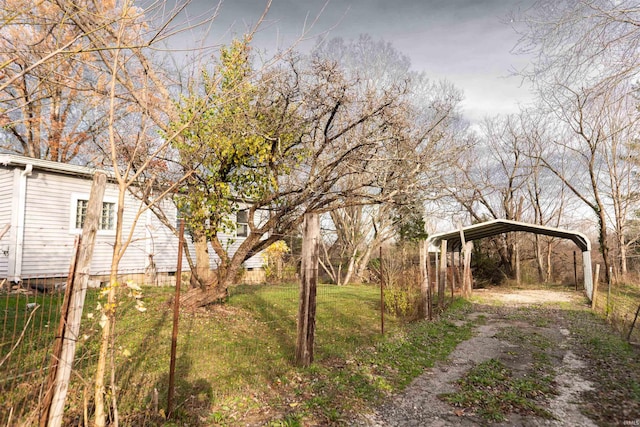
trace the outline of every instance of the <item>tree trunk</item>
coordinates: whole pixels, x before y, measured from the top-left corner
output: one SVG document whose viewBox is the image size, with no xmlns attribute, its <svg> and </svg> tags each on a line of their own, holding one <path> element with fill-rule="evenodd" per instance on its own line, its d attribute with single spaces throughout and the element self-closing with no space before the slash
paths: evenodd
<svg viewBox="0 0 640 427">
<path fill-rule="evenodd" d="M 357 254 L 357 250 L 354 250 L 354 252 L 350 257 L 346 272 L 343 279 L 342 278 L 341 283 L 342 285 L 346 285 L 350 283 L 354 273 L 355 263 Z"/>
<path fill-rule="evenodd" d="M 420 310 L 419 314 L 420 318 L 426 319 L 428 318 L 429 310 L 428 303 L 429 305 L 428 296 L 429 279 L 428 272 L 428 244 L 426 240 L 424 240 L 419 243 L 419 247 L 421 287 Z"/>
<path fill-rule="evenodd" d="M 628 272 L 627 259 L 627 248 L 625 240 L 624 234 L 621 234 L 618 240 L 619 250 L 620 261 L 619 259 L 619 264 L 622 280 L 625 280 Z"/>
<path fill-rule="evenodd" d="M 124 200 L 125 191 L 123 188 L 124 182 L 119 182 L 119 190 L 117 207 L 116 232 L 114 242 L 110 273 L 110 279 L 108 287 L 105 291 L 107 294 L 107 302 L 104 306 L 103 310 L 102 319 L 103 324 L 97 363 L 94 389 L 95 395 L 95 427 L 104 427 L 106 424 L 106 418 L 104 396 L 105 398 L 105 377 L 107 370 L 107 358 L 110 352 L 114 351 L 113 346 L 113 337 L 115 333 L 115 313 L 117 306 L 118 268 L 120 260 L 123 254 L 122 250 L 122 221 L 124 214 Z M 115 395 L 112 395 L 112 400 L 114 407 L 114 413 L 117 413 Z M 117 426 L 117 417 L 114 422 Z"/>
<path fill-rule="evenodd" d="M 544 265 L 542 255 L 541 244 L 539 235 L 535 233 L 534 238 L 535 238 L 534 247 L 538 277 L 539 282 L 545 281 L 544 269 Z"/>
<path fill-rule="evenodd" d="M 604 275 L 605 283 L 610 283 L 610 274 L 609 269 L 610 265 L 609 258 L 609 249 L 607 241 L 608 237 L 606 227 L 606 220 L 604 208 L 601 205 L 598 212 L 599 230 L 599 236 L 600 252 L 603 257 L 604 271 Z"/>
<path fill-rule="evenodd" d="M 372 245 L 368 245 L 365 251 L 362 256 L 358 261 L 355 272 L 355 276 L 360 282 L 364 282 L 366 280 L 364 272 L 367 268 L 373 252 L 379 245 L 370 244 Z"/>
<path fill-rule="evenodd" d="M 195 251 L 195 268 L 191 272 L 191 277 L 190 281 L 191 287 L 196 287 L 205 290 L 214 285 L 216 280 L 216 277 L 211 268 L 208 246 L 208 242 L 205 233 L 201 230 L 194 230 L 192 234 Z"/>
<path fill-rule="evenodd" d="M 227 287 L 228 289 L 227 276 L 228 266 L 223 262 L 219 265 L 217 271 L 212 271 L 208 244 L 208 240 L 203 231 L 194 231 L 192 234 L 194 244 L 195 256 L 195 269 L 192 268 L 190 282 L 191 288 L 183 294 L 180 302 L 181 306 L 188 310 L 219 303 L 227 298 L 228 294 Z"/>
</svg>

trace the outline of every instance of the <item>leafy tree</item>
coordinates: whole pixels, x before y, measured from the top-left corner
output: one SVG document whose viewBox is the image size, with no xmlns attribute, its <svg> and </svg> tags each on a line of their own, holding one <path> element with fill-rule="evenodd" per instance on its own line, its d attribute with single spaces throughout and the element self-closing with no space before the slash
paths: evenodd
<svg viewBox="0 0 640 427">
<path fill-rule="evenodd" d="M 219 237 L 220 232 L 233 233 L 236 224 L 231 220 L 241 207 L 257 199 L 261 199 L 278 190 L 278 177 L 283 168 L 279 161 L 283 152 L 289 155 L 296 154 L 288 148 L 300 137 L 301 130 L 282 122 L 274 128 L 273 116 L 278 113 L 278 103 L 269 104 L 269 94 L 264 92 L 251 67 L 249 39 L 233 41 L 231 45 L 221 49 L 220 58 L 212 73 L 203 70 L 201 87 L 191 87 L 189 94 L 180 99 L 180 120 L 172 124 L 175 129 L 185 128 L 181 131 L 182 139 L 175 144 L 181 166 L 190 174 L 176 199 L 180 211 L 184 213 L 195 244 L 196 256 L 196 270 L 193 276 L 203 290 L 207 290 L 213 299 L 225 297 L 227 283 L 215 283 L 216 276 L 211 273 L 207 245 L 211 244 L 220 261 L 218 267 L 218 276 L 231 278 L 236 272 L 229 272 L 231 255 Z M 249 224 L 255 223 L 256 210 L 248 213 Z M 289 112 L 288 120 L 293 120 L 294 112 Z M 290 168 L 296 165 L 294 160 L 286 166 Z"/>
<path fill-rule="evenodd" d="M 211 277 L 188 297 L 196 305 L 207 304 L 222 297 L 244 261 L 289 233 L 301 224 L 305 212 L 329 212 L 339 207 L 372 205 L 391 202 L 404 194 L 413 194 L 421 184 L 417 178 L 426 171 L 424 165 L 432 165 L 441 159 L 438 148 L 446 142 L 441 128 L 452 121 L 459 96 L 446 85 L 425 85 L 422 79 L 420 89 L 433 89 L 433 103 L 423 108 L 432 110 L 431 119 L 414 120 L 419 117 L 418 102 L 412 104 L 411 78 L 385 79 L 375 85 L 359 70 L 346 68 L 342 63 L 318 50 L 307 56 L 293 54 L 257 71 L 251 71 L 246 39 L 225 49 L 224 61 L 220 61 L 198 89 L 193 88 L 181 102 L 182 116 L 177 126 L 194 116 L 193 126 L 187 126 L 181 134 L 189 146 L 178 147 L 185 169 L 193 171 L 193 180 L 184 189 L 183 196 L 199 194 L 183 205 L 189 215 L 196 214 L 204 235 L 201 241 L 209 240 L 220 262 L 217 284 Z M 225 221 L 240 208 L 248 210 L 248 236 L 235 245 L 232 255 L 218 238 L 218 231 L 234 227 Z"/>
</svg>

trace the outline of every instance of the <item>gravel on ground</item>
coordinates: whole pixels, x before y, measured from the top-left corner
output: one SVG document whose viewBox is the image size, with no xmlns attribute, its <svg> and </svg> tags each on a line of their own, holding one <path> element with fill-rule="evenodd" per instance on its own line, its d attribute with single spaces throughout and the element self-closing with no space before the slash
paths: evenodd
<svg viewBox="0 0 640 427">
<path fill-rule="evenodd" d="M 380 427 L 385 426 L 471 426 L 484 425 L 507 426 L 597 426 L 596 422 L 585 415 L 585 393 L 598 387 L 586 378 L 586 362 L 581 358 L 576 337 L 570 330 L 570 317 L 567 310 L 587 310 L 588 306 L 584 297 L 578 292 L 547 290 L 479 290 L 475 295 L 473 309 L 466 319 L 476 324 L 474 337 L 457 346 L 446 362 L 440 363 L 417 378 L 402 392 L 391 397 L 372 413 L 360 415 L 352 424 L 358 426 Z M 555 393 L 543 400 L 544 409 L 553 416 L 548 418 L 527 414 L 508 414 L 506 420 L 499 422 L 487 421 L 468 408 L 453 407 L 438 396 L 456 391 L 456 381 L 462 377 L 473 367 L 490 359 L 501 360 L 512 372 L 530 372 L 532 361 L 530 343 L 509 339 L 509 333 L 515 332 L 531 336 L 541 336 L 550 344 L 546 350 L 553 365 Z M 640 426 L 640 420 L 629 420 L 629 423 L 637 422 Z"/>
</svg>

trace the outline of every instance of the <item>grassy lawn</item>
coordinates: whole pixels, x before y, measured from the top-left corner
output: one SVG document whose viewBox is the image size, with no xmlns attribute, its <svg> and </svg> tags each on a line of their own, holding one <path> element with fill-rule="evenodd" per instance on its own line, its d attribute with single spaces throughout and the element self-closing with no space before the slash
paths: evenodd
<svg viewBox="0 0 640 427">
<path fill-rule="evenodd" d="M 176 373 L 176 409 L 172 421 L 165 420 L 172 323 L 171 299 L 173 288 L 145 288 L 144 299 L 148 309 L 143 314 L 137 311 L 131 298 L 122 297 L 116 326 L 115 357 L 117 391 L 121 424 L 232 425 L 256 423 L 275 425 L 338 424 L 354 411 L 365 411 L 390 392 L 400 389 L 437 360 L 445 358 L 459 342 L 471 336 L 471 325 L 456 327 L 451 320 L 462 315 L 469 305 L 459 300 L 441 321 L 406 324 L 386 315 L 385 336 L 380 335 L 379 288 L 372 286 L 342 286 L 322 285 L 318 287 L 315 354 L 314 364 L 308 369 L 295 368 L 293 364 L 298 293 L 298 286 L 240 286 L 232 289 L 228 303 L 205 310 L 181 314 Z M 98 292 L 88 294 L 78 352 L 79 357 L 68 401 L 67 422 L 79 422 L 83 409 L 84 395 L 90 393 L 99 333 Z M 45 350 L 56 324 L 57 311 L 53 308 L 52 315 L 32 319 L 31 326 L 36 332 L 21 344 L 31 351 L 15 353 L 14 362 L 30 356 L 39 367 L 47 360 Z M 33 376 L 28 387 L 17 381 L 0 383 L 1 408 L 15 407 L 22 389 L 32 394 L 45 376 Z M 24 298 L 18 301 L 7 300 L 5 329 L 19 331 L 24 321 Z M 39 309 L 59 306 L 59 296 L 45 296 Z M 15 363 L 9 363 L 0 368 L 0 378 L 4 375 Z M 0 409 L 0 423 L 6 419 L 8 409 Z M 157 412 L 154 401 L 154 389 L 158 397 Z M 1 352 L 6 353 L 9 348 L 3 344 Z"/>
</svg>

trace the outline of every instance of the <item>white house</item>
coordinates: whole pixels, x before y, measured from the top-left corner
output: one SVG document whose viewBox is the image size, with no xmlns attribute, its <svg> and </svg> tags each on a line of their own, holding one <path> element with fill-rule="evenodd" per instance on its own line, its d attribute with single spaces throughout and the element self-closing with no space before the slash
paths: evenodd
<svg viewBox="0 0 640 427">
<path fill-rule="evenodd" d="M 18 281 L 33 277 L 65 277 L 68 273 L 75 236 L 80 233 L 95 169 L 12 155 L 0 155 L 0 234 L 6 230 L 0 241 L 0 280 L 5 278 L 11 281 Z M 143 273 L 152 261 L 158 273 L 176 273 L 178 239 L 169 229 L 162 225 L 152 212 L 147 211 L 137 223 L 132 242 L 120 264 L 120 271 L 128 273 Z M 104 195 L 102 216 L 97 236 L 91 268 L 92 275 L 106 275 L 110 267 L 115 230 L 117 186 L 108 182 Z M 141 202 L 127 194 L 123 223 L 125 235 L 130 229 Z M 223 240 L 229 241 L 231 250 L 242 241 L 242 235 L 246 228 L 240 213 L 237 236 L 222 236 Z M 262 257 L 258 254 L 244 263 L 245 270 L 258 270 L 262 268 Z M 176 219 L 176 210 L 171 201 L 167 201 L 165 212 L 170 219 Z M 216 261 L 214 252 L 210 250 L 213 266 Z M 183 262 L 183 270 L 188 270 L 187 262 Z"/>
</svg>

